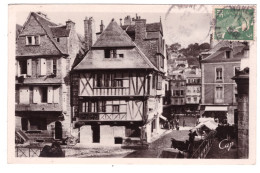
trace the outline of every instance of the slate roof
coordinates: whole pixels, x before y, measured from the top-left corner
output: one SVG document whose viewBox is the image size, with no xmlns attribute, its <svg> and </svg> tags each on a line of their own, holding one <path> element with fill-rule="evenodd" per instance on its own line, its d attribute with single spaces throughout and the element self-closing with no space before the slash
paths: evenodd
<svg viewBox="0 0 260 173">
<path fill-rule="evenodd" d="M 132 48 L 125 50 L 124 57 L 122 58 L 104 58 L 104 53 L 100 50 L 90 50 L 86 55 L 82 61 L 73 69 L 76 70 L 84 70 L 105 69 L 155 69 L 156 71 L 156 68 L 148 59 L 137 47 L 133 48 Z M 99 52 L 101 51 L 102 53 Z"/>
<path fill-rule="evenodd" d="M 95 43 L 92 47 L 92 48 L 96 48 L 113 47 L 133 47 L 135 46 L 132 41 L 131 39 L 125 31 L 124 31 L 113 19 L 104 31 L 103 31 Z"/>
<path fill-rule="evenodd" d="M 239 42 L 232 42 L 233 46 L 233 50 L 230 46 L 230 41 L 221 41 L 211 50 L 210 51 L 211 53 L 212 54 L 205 58 L 206 59 L 201 60 L 202 63 L 209 62 L 225 62 L 236 61 L 240 61 L 243 56 L 243 52 L 246 47 L 243 43 Z M 232 51 L 234 56 L 228 59 L 225 58 L 225 52 L 227 51 Z"/>
<path fill-rule="evenodd" d="M 86 55 L 83 59 L 73 70 L 83 70 L 106 69 L 152 69 L 157 70 L 157 69 L 139 48 L 115 21 L 112 20 L 110 23 L 100 36 L 92 48 Z M 104 50 L 94 49 L 102 47 L 106 48 L 109 47 L 120 47 L 123 46 L 124 58 L 117 57 L 119 58 L 104 58 Z"/>
<path fill-rule="evenodd" d="M 20 33 L 22 29 L 22 26 L 18 24 L 16 24 L 16 39 Z"/>
<path fill-rule="evenodd" d="M 55 36 L 54 35 L 51 29 L 51 27 L 55 26 L 59 26 L 58 25 L 45 18 L 38 14 L 34 12 L 32 12 L 31 15 L 34 16 L 34 17 L 39 23 L 45 31 L 47 35 L 58 50 L 63 54 L 67 54 L 67 50 L 66 50 L 58 44 L 57 43 L 54 39 Z"/>
<path fill-rule="evenodd" d="M 146 31 L 148 32 L 152 32 L 161 31 L 162 33 L 162 26 L 160 22 L 156 23 L 150 23 L 146 24 Z M 122 28 L 122 29 L 127 31 L 128 32 L 135 32 L 135 25 L 124 25 L 120 27 Z"/>
<path fill-rule="evenodd" d="M 64 26 L 52 27 L 50 28 L 52 33 L 54 37 L 69 37 L 70 32 L 71 31 L 66 29 L 66 25 L 62 25 Z"/>
</svg>

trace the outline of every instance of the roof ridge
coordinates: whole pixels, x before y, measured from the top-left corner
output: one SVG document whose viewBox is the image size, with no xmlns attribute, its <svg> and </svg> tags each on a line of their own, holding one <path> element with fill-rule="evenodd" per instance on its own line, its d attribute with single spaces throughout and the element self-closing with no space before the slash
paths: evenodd
<svg viewBox="0 0 260 173">
<path fill-rule="evenodd" d="M 117 23 L 116 21 L 112 20 L 111 21 L 104 31 L 100 34 L 99 38 L 97 39 L 95 43 L 92 47 L 132 47 L 134 46 L 131 38 Z M 110 40 L 110 42 L 107 41 Z"/>
<path fill-rule="evenodd" d="M 33 16 L 36 20 L 41 26 L 44 30 L 46 33 L 46 34 L 54 45 L 58 50 L 61 54 L 67 54 L 63 52 L 61 48 L 57 45 L 51 36 L 49 34 L 51 33 L 48 33 L 46 29 L 43 25 L 37 18 L 37 17 L 33 15 Z M 30 13 L 33 14 L 35 14 L 40 17 L 44 20 L 45 20 L 53 24 L 56 24 L 52 22 L 51 21 L 46 19 L 34 12 Z M 48 27 L 50 27 L 49 24 Z"/>
</svg>

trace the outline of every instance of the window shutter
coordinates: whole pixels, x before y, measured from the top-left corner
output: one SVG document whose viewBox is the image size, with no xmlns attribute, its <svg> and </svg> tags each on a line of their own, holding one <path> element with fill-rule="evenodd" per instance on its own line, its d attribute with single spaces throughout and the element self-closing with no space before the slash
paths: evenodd
<svg viewBox="0 0 260 173">
<path fill-rule="evenodd" d="M 19 78 L 20 74 L 20 68 L 19 61 L 16 60 L 16 74 Z"/>
<path fill-rule="evenodd" d="M 20 99 L 20 103 L 25 104 L 29 104 L 29 87 L 21 87 L 20 90 L 20 96 L 19 94 Z"/>
<path fill-rule="evenodd" d="M 27 62 L 27 75 L 30 76 L 32 75 L 32 59 L 28 59 Z"/>
<path fill-rule="evenodd" d="M 35 37 L 33 36 L 31 37 L 32 41 L 32 45 L 35 45 Z"/>
<path fill-rule="evenodd" d="M 30 44 L 28 42 L 28 36 L 26 36 L 25 39 L 26 41 L 26 45 Z"/>
<path fill-rule="evenodd" d="M 53 88 L 53 103 L 59 103 L 59 87 L 55 88 Z"/>
<path fill-rule="evenodd" d="M 40 103 L 40 94 L 39 87 L 34 87 L 33 90 L 33 103 Z"/>
<path fill-rule="evenodd" d="M 39 74 L 43 75 L 46 75 L 46 68 L 47 70 L 46 65 L 46 59 L 42 58 L 41 57 L 40 62 L 41 64 L 39 65 L 41 65 L 40 68 L 41 73 Z"/>
<path fill-rule="evenodd" d="M 48 87 L 48 92 L 47 103 L 52 103 L 53 101 L 53 87 L 51 86 Z"/>
</svg>

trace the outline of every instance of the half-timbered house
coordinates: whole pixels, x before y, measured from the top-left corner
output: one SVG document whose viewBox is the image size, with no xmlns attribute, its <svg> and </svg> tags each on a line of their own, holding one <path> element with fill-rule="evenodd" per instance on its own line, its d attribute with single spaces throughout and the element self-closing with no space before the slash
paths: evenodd
<svg viewBox="0 0 260 173">
<path fill-rule="evenodd" d="M 27 133 L 29 136 L 44 140 L 48 138 L 53 138 L 60 139 L 66 135 L 70 131 L 71 121 L 70 96 L 70 79 L 68 75 L 74 60 L 79 50 L 80 46 L 78 36 L 75 30 L 75 23 L 69 19 L 65 25 L 58 25 L 49 20 L 46 15 L 40 12 L 31 12 L 19 33 L 16 42 L 16 86 L 15 90 L 16 94 L 15 103 L 16 130 L 21 130 Z"/>
<path fill-rule="evenodd" d="M 155 58 L 162 56 L 158 53 L 153 55 L 153 62 L 147 54 L 150 51 L 144 45 L 141 49 L 137 43 L 132 40 L 128 33 L 121 28 L 113 19 L 104 31 L 101 23 L 101 32 L 99 32 L 97 40 L 81 62 L 72 70 L 72 107 L 74 115 L 75 127 L 80 127 L 80 143 L 89 144 L 97 143 L 108 145 L 121 144 L 126 141 L 137 140 L 145 140 L 149 142 L 151 140 L 152 134 L 156 133 L 159 127 L 159 118 L 162 113 L 162 93 L 163 95 L 162 81 L 164 74 L 162 69 L 163 65 L 162 63 L 159 68 L 158 62 L 163 63 Z M 141 41 L 138 37 L 143 34 L 146 35 L 140 28 L 145 28 L 145 19 L 141 19 L 138 26 L 138 18 L 136 21 L 135 39 Z M 146 54 L 141 50 L 146 48 Z M 157 44 L 156 50 L 159 49 Z M 156 39 L 152 41 L 156 42 Z M 153 49 L 152 45 L 150 48 Z"/>
</svg>

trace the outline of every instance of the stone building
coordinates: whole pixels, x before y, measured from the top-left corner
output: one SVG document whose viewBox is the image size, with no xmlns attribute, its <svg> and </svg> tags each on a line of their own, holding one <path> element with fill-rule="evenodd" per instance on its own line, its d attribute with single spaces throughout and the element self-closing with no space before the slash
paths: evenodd
<svg viewBox="0 0 260 173">
<path fill-rule="evenodd" d="M 170 101 L 171 107 L 171 113 L 175 114 L 176 115 L 182 115 L 185 113 L 186 97 L 186 82 L 185 75 L 182 73 L 177 72 L 175 73 L 171 73 L 173 74 L 169 77 L 171 78 L 169 82 L 170 93 L 170 97 L 171 103 Z"/>
<path fill-rule="evenodd" d="M 186 83 L 186 96 L 185 94 L 186 100 L 186 114 L 196 116 L 194 115 L 199 115 L 199 108 L 201 97 L 201 73 L 197 68 L 196 70 L 192 70 L 188 71 L 185 73 Z"/>
<path fill-rule="evenodd" d="M 238 135 L 237 143 L 238 147 L 238 157 L 241 158 L 248 158 L 249 154 L 249 68 L 246 68 L 240 71 L 236 71 L 236 75 L 233 78 L 237 84 L 238 94 L 237 93 L 238 107 L 237 111 L 238 113 L 238 127 L 237 125 Z"/>
<path fill-rule="evenodd" d="M 27 133 L 27 135 L 33 137 L 35 133 L 37 133 L 36 138 L 43 140 L 47 138 L 53 138 L 60 139 L 70 133 L 71 121 L 70 94 L 70 82 L 69 73 L 74 60 L 79 51 L 81 43 L 79 41 L 78 36 L 75 30 L 75 23 L 69 19 L 65 25 L 58 25 L 49 20 L 46 15 L 40 12 L 31 12 L 19 33 L 16 42 L 16 63 L 15 104 L 16 130 L 21 130 Z"/>
<path fill-rule="evenodd" d="M 162 39 L 162 27 L 154 28 L 159 30 L 155 32 L 148 26 L 155 26 L 146 24 L 146 20 L 139 17 L 134 20 L 134 24 L 127 26 L 118 25 L 113 19 L 104 30 L 103 22 L 100 26 L 100 31 L 97 35 L 97 40 L 80 63 L 73 68 L 72 79 L 72 93 L 73 95 L 72 108 L 74 112 L 75 128 L 80 127 L 80 143 L 90 145 L 107 145 L 122 144 L 127 141 L 138 140 L 143 140 L 150 142 L 152 135 L 158 132 L 159 126 L 159 118 L 162 113 L 162 97 L 164 93 L 163 81 L 164 75 L 164 42 Z"/>
<path fill-rule="evenodd" d="M 217 118 L 221 121 L 227 119 L 229 124 L 237 124 L 237 117 L 233 115 L 235 115 L 235 111 L 237 107 L 236 95 L 237 93 L 237 86 L 235 82 L 232 78 L 235 74 L 236 69 L 240 69 L 240 62 L 242 58 L 248 56 L 248 46 L 240 42 L 221 41 L 214 47 L 209 51 L 209 55 L 203 57 L 201 61 L 202 79 L 202 94 L 201 115 L 207 117 L 213 117 Z"/>
</svg>

